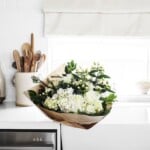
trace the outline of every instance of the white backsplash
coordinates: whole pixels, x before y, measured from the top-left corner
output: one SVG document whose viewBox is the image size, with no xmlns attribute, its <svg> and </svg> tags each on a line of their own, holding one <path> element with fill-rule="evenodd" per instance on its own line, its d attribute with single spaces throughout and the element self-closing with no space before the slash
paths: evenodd
<svg viewBox="0 0 150 150">
<path fill-rule="evenodd" d="M 43 4 L 43 0 L 0 0 L 0 63 L 2 64 L 2 68 L 5 75 L 6 81 L 6 93 L 7 101 L 15 101 L 15 90 L 11 83 L 12 76 L 13 76 L 16 71 L 11 66 L 11 65 L 13 61 L 12 51 L 17 48 L 21 53 L 21 45 L 25 42 L 30 42 L 30 34 L 33 32 L 35 36 L 35 50 L 41 50 L 46 53 L 48 48 L 47 40 L 44 36 L 43 29 L 43 25 L 44 15 L 42 9 Z"/>
</svg>

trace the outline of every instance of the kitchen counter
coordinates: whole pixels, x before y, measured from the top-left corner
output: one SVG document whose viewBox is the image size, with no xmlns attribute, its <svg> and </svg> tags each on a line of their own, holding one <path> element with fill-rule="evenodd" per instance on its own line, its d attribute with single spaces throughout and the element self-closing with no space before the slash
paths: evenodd
<svg viewBox="0 0 150 150">
<path fill-rule="evenodd" d="M 11 122 L 19 121 L 23 122 L 30 121 L 51 121 L 39 110 L 38 109 L 38 108 L 33 105 L 34 106 L 24 107 L 17 106 L 16 107 L 15 102 L 8 102 L 4 101 L 4 103 L 0 105 L 0 121 L 13 121 Z"/>
<path fill-rule="evenodd" d="M 103 124 L 135 124 L 135 123 L 139 124 L 146 123 L 150 123 L 150 103 L 138 103 L 120 102 L 115 102 L 111 111 L 100 123 Z M 42 122 L 52 124 L 59 124 L 49 118 L 41 111 L 35 106 L 34 105 L 29 107 L 20 107 L 15 105 L 15 102 L 10 102 L 4 101 L 4 103 L 0 105 L 0 127 L 2 127 L 1 125 L 3 122 L 8 123 L 28 123 L 33 122 L 38 124 Z"/>
<path fill-rule="evenodd" d="M 36 107 L 35 106 L 25 107 L 20 107 L 15 105 L 15 102 L 10 102 L 4 101 L 3 104 L 0 105 L 0 129 L 5 128 L 7 129 L 12 128 L 47 128 L 59 128 L 59 124 L 54 121 L 50 119 L 44 114 Z"/>
</svg>

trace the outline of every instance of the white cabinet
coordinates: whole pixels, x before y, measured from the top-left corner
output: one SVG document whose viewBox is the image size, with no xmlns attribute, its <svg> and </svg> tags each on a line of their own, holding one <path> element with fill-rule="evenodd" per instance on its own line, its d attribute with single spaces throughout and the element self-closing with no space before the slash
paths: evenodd
<svg viewBox="0 0 150 150">
<path fill-rule="evenodd" d="M 115 105 L 111 112 L 104 120 L 97 124 L 95 126 L 88 130 L 74 128 L 63 125 L 62 128 L 63 142 L 63 146 L 64 150 L 148 150 L 150 149 L 150 145 L 149 141 L 150 137 L 150 127 L 148 119 L 148 115 L 147 110 L 150 105 L 150 104 L 146 103 L 136 103 L 138 104 L 132 103 L 119 103 Z"/>
</svg>

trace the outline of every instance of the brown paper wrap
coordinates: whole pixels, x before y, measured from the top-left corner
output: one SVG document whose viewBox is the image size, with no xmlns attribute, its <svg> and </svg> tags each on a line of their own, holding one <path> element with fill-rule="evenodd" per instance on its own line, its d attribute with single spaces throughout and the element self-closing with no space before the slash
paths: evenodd
<svg viewBox="0 0 150 150">
<path fill-rule="evenodd" d="M 53 111 L 38 105 L 36 105 L 43 113 L 51 119 L 55 120 L 56 121 L 64 124 L 67 125 L 78 128 L 87 129 L 88 129 L 92 127 L 104 118 L 106 116 L 93 116 L 80 114 L 66 113 L 61 113 Z M 62 74 L 64 71 L 64 65 L 61 66 L 56 70 L 49 75 L 48 78 L 50 78 L 50 76 L 57 76 L 62 75 Z M 39 85 L 37 86 L 36 86 L 30 89 L 30 90 L 34 90 L 36 93 L 40 87 L 40 85 Z M 29 98 L 29 96 L 26 91 L 26 94 Z M 46 83 L 46 80 L 43 81 Z"/>
<path fill-rule="evenodd" d="M 70 126 L 80 128 L 88 129 L 90 128 L 100 121 L 105 117 L 103 116 L 92 116 L 79 114 L 67 113 L 60 113 L 53 111 L 47 109 L 40 106 L 37 107 L 44 112 L 47 116 L 54 120 Z"/>
</svg>

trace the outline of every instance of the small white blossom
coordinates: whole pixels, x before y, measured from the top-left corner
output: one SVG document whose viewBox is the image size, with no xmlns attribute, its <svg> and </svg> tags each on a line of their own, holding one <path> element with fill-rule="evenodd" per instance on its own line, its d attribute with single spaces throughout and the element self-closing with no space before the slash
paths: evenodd
<svg viewBox="0 0 150 150">
<path fill-rule="evenodd" d="M 44 106 L 48 107 L 50 109 L 54 110 L 58 110 L 58 106 L 56 98 L 55 100 L 52 100 L 52 99 L 48 97 L 45 101 L 44 104 Z"/>
<path fill-rule="evenodd" d="M 72 79 L 72 75 L 70 74 L 66 75 L 68 76 L 63 77 L 63 81 L 66 83 L 70 83 Z"/>
</svg>

